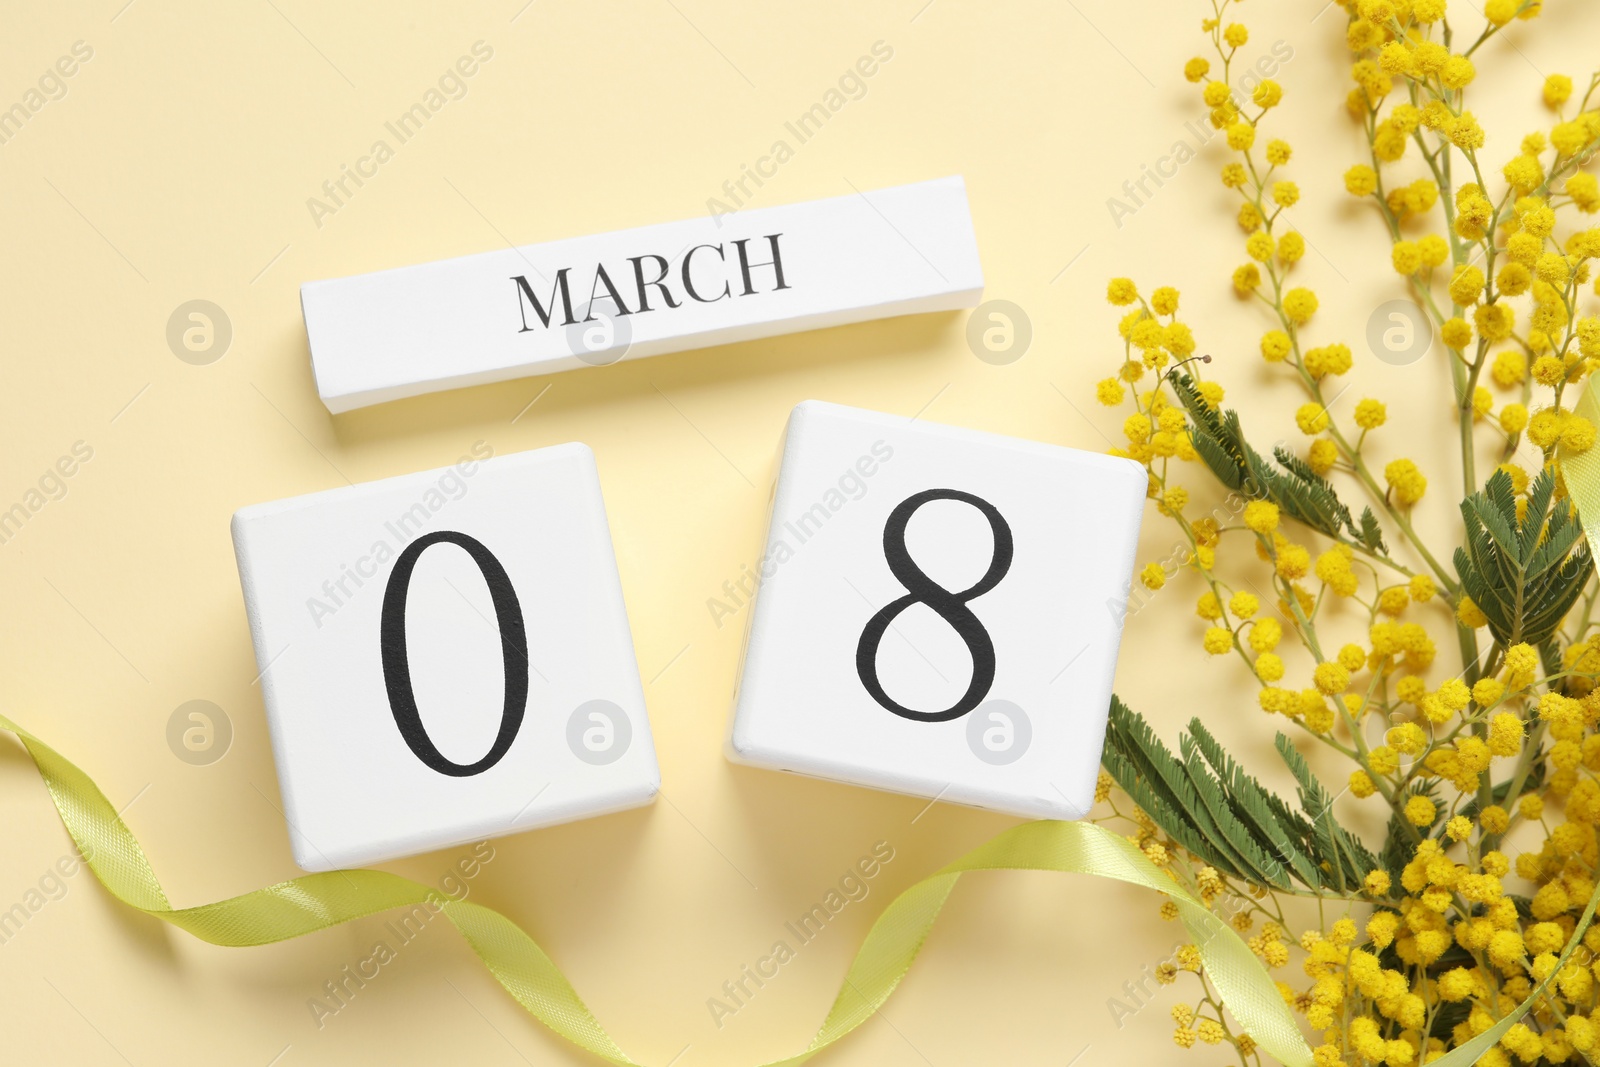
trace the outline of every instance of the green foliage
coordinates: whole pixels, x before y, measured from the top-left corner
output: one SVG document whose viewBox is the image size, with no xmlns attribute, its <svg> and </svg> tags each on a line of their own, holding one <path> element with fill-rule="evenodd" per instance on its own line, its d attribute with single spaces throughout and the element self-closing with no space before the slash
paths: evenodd
<svg viewBox="0 0 1600 1067">
<path fill-rule="evenodd" d="M 1113 696 L 1103 762 L 1110 775 L 1168 836 L 1218 871 L 1260 886 L 1290 890 L 1296 883 L 1308 889 L 1353 889 L 1378 862 L 1361 843 L 1336 823 L 1331 812 L 1332 799 L 1282 733 L 1277 736 L 1278 751 L 1300 784 L 1301 811 L 1265 789 L 1227 754 L 1197 718 L 1179 740 L 1181 757 L 1173 754 L 1155 735 L 1146 721 Z"/>
<path fill-rule="evenodd" d="M 1519 519 L 1512 479 L 1505 471 L 1496 471 L 1483 490 L 1468 497 L 1461 503 L 1466 542 L 1454 552 L 1454 564 L 1464 591 L 1483 612 L 1494 637 L 1503 647 L 1522 641 L 1539 647 L 1551 638 L 1587 583 L 1594 562 L 1569 502 L 1561 499 L 1551 506 L 1555 485 L 1555 475 L 1547 468 L 1529 486 L 1523 517 Z"/>
<path fill-rule="evenodd" d="M 1280 445 L 1272 451 L 1278 466 L 1270 465 L 1244 438 L 1237 411 L 1211 409 L 1187 373 L 1169 373 L 1168 379 L 1191 420 L 1191 440 L 1199 457 L 1226 487 L 1276 504 L 1282 513 L 1332 538 L 1362 547 L 1371 552 L 1387 554 L 1382 532 L 1370 508 L 1365 508 L 1358 522 L 1339 499 L 1330 482 L 1313 471 L 1305 461 Z"/>
<path fill-rule="evenodd" d="M 1331 810 L 1335 797 L 1329 794 L 1312 773 L 1299 752 L 1295 750 L 1287 736 L 1280 732 L 1275 736 L 1275 747 L 1297 781 L 1302 807 L 1310 818 L 1314 834 L 1314 842 L 1322 859 L 1324 879 L 1342 892 L 1354 891 L 1360 886 L 1366 874 L 1378 866 L 1378 861 L 1357 838 L 1338 824 Z"/>
</svg>

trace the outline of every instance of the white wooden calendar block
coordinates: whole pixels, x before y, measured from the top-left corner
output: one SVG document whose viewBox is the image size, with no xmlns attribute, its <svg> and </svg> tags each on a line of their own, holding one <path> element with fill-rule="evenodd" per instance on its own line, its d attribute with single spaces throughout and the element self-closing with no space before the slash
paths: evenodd
<svg viewBox="0 0 1600 1067">
<path fill-rule="evenodd" d="M 454 466 L 240 509 L 231 527 L 294 856 L 311 872 L 359 865 L 646 804 L 659 789 L 659 775 L 593 456 L 585 445 L 571 444 L 497 457 L 481 441 Z"/>
<path fill-rule="evenodd" d="M 963 179 L 948 178 L 791 205 L 740 210 L 627 230 L 545 243 L 303 285 L 302 306 L 318 393 L 332 413 L 420 394 L 892 316 L 975 307 L 982 297 L 983 277 Z"/>
<path fill-rule="evenodd" d="M 799 405 L 789 419 L 730 735 L 734 760 L 859 785 L 1038 818 L 1082 818 L 1092 803 L 1147 480 L 1133 461 L 812 401 Z"/>
</svg>

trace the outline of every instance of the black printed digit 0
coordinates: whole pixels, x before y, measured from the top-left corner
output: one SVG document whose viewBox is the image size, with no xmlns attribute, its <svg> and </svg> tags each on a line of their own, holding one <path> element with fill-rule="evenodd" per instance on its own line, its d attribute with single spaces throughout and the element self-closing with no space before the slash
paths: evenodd
<svg viewBox="0 0 1600 1067">
<path fill-rule="evenodd" d="M 489 770 L 507 753 L 517 734 L 525 713 L 529 682 L 529 665 L 524 618 L 515 592 L 505 568 L 488 548 L 471 536 L 453 531 L 438 531 L 415 539 L 399 556 L 387 582 L 380 620 L 380 641 L 384 679 L 391 711 L 405 743 L 422 762 L 437 772 L 456 777 L 468 777 Z M 504 705 L 498 733 L 487 754 L 472 764 L 457 764 L 441 754 L 428 735 L 417 706 L 411 680 L 406 641 L 406 607 L 411 575 L 423 551 L 438 543 L 454 544 L 466 551 L 478 567 L 489 590 L 499 630 L 504 668 Z"/>
<path fill-rule="evenodd" d="M 994 588 L 1007 573 L 1012 563 L 1014 548 L 1011 529 L 1001 513 L 988 501 L 969 493 L 951 489 L 931 489 L 910 496 L 894 508 L 885 524 L 882 547 L 890 570 L 908 592 L 883 607 L 869 619 L 860 636 L 856 656 L 857 673 L 869 694 L 884 708 L 907 719 L 926 722 L 950 721 L 965 715 L 981 704 L 993 683 L 996 670 L 996 656 L 992 638 L 967 603 Z M 907 608 L 918 603 L 925 604 L 957 633 L 968 648 L 973 662 L 971 681 L 965 693 L 950 708 L 925 713 L 903 706 L 888 695 L 878 677 L 876 661 L 879 645 L 893 620 Z M 927 576 L 911 558 L 904 538 L 911 518 L 922 505 L 935 500 L 954 500 L 973 506 L 988 520 L 993 536 L 993 553 L 988 569 L 975 584 L 956 593 L 946 589 Z"/>
</svg>

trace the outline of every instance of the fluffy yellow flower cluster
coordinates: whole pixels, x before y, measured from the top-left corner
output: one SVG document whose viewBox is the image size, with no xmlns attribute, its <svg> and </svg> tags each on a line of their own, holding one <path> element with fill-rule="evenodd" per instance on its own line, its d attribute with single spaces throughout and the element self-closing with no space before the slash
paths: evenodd
<svg viewBox="0 0 1600 1067">
<path fill-rule="evenodd" d="M 1582 170 L 1600 141 L 1600 110 L 1589 109 L 1596 87 L 1593 80 L 1572 117 L 1563 119 L 1573 88 L 1569 76 L 1550 75 L 1541 95 L 1557 119 L 1549 131 L 1530 131 L 1501 171 L 1505 189 L 1492 197 L 1479 154 L 1485 138 L 1472 113 L 1463 106 L 1463 91 L 1476 75 L 1469 55 L 1512 17 L 1530 18 L 1539 13 L 1539 3 L 1488 5 L 1489 23 L 1475 44 L 1456 55 L 1432 32 L 1445 18 L 1423 20 L 1412 6 L 1408 25 L 1403 3 L 1356 4 L 1349 31 L 1349 45 L 1361 55 L 1351 70 L 1357 86 L 1346 100 L 1349 112 L 1367 128 L 1371 161 L 1353 166 L 1344 177 L 1351 195 L 1373 199 L 1391 235 L 1393 266 L 1422 296 L 1444 343 L 1454 353 L 1459 407 L 1479 418 L 1492 416 L 1493 397 L 1478 384 L 1484 368 L 1493 384 L 1517 395 L 1498 412 L 1510 454 L 1520 433 L 1548 454 L 1558 445 L 1576 453 L 1594 445 L 1596 428 L 1562 404 L 1565 391 L 1600 366 L 1600 317 L 1580 315 L 1577 304 L 1600 248 L 1600 227 L 1575 228 L 1561 239 L 1556 236 L 1556 208 L 1570 206 L 1587 215 L 1600 210 L 1600 182 Z M 1450 182 L 1451 147 L 1458 149 L 1473 177 L 1441 202 L 1445 233 L 1407 234 L 1405 224 L 1430 211 Z M 1401 186 L 1388 186 L 1383 176 L 1389 164 L 1419 158 L 1432 176 Z M 1552 390 L 1547 404 L 1530 417 L 1531 384 Z M 1522 324 L 1513 299 L 1527 298 Z"/>
<path fill-rule="evenodd" d="M 1231 88 L 1233 59 L 1249 32 L 1228 13 L 1237 0 L 1211 0 L 1211 57 L 1184 66 L 1232 154 L 1220 180 L 1238 195 L 1244 254 L 1231 285 L 1270 320 L 1259 353 L 1303 393 L 1293 420 L 1308 442 L 1276 453 L 1279 472 L 1246 445 L 1220 385 L 1205 379 L 1176 291 L 1112 279 L 1106 297 L 1121 309 L 1122 364 L 1096 387 L 1101 404 L 1130 407 L 1119 449 L 1149 470 L 1149 494 L 1188 540 L 1187 565 L 1177 572 L 1152 562 L 1139 575 L 1147 590 L 1194 583 L 1203 651 L 1249 670 L 1261 709 L 1352 764 L 1340 810 L 1376 798 L 1388 814 L 1386 838 L 1346 892 L 1314 887 L 1320 919 L 1294 937 L 1282 889 L 1218 871 L 1139 808 L 1127 809 L 1135 842 L 1241 932 L 1268 969 L 1300 964 L 1306 983 L 1279 982 L 1284 999 L 1306 1019 L 1318 1066 L 1426 1063 L 1488 1031 L 1543 987 L 1542 995 L 1477 1063 L 1600 1062 L 1600 926 L 1579 927 L 1600 870 L 1600 594 L 1560 479 L 1560 458 L 1594 447 L 1597 428 L 1573 409 L 1587 378 L 1600 367 L 1600 320 L 1589 298 L 1600 233 L 1583 218 L 1600 210 L 1600 182 L 1584 169 L 1600 147 L 1600 73 L 1579 93 L 1569 76 L 1549 75 L 1538 90 L 1553 122 L 1524 136 L 1497 172 L 1485 154 L 1491 137 L 1465 102 L 1487 43 L 1510 22 L 1538 16 L 1540 0 L 1496 0 L 1447 12 L 1446 0 L 1339 0 L 1351 62 L 1347 112 L 1366 135 L 1366 158 L 1344 173 L 1345 190 L 1370 204 L 1387 235 L 1390 265 L 1430 318 L 1452 381 L 1468 527 L 1449 567 L 1412 526 L 1413 511 L 1441 493 L 1410 457 L 1369 460 L 1370 437 L 1390 423 L 1390 406 L 1373 397 L 1333 409 L 1354 358 L 1347 343 L 1311 339 L 1319 298 L 1290 279 L 1307 246 L 1283 214 L 1302 194 L 1285 173 L 1292 146 L 1265 133 L 1266 119 L 1285 97 L 1282 84 L 1262 81 L 1248 97 Z M 1163 983 L 1194 973 L 1200 998 L 1173 1011 L 1178 1046 L 1230 1045 L 1244 1064 L 1260 1060 L 1254 1041 L 1232 1028 L 1195 952 L 1163 968 Z M 1371 500 L 1358 519 L 1336 497 L 1347 485 Z M 1459 651 L 1459 662 L 1434 677 L 1441 644 Z M 1184 468 L 1217 477 L 1203 487 L 1176 484 Z M 1512 460 L 1524 439 L 1543 457 L 1525 467 Z M 1124 817 L 1108 775 L 1096 797 Z M 1223 552 L 1247 540 L 1255 554 Z M 1476 467 L 1489 454 L 1487 486 Z"/>
</svg>

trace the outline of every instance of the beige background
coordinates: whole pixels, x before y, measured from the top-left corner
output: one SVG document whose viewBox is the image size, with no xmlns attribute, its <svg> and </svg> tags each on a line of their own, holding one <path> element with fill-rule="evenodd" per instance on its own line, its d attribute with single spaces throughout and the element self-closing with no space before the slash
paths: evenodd
<svg viewBox="0 0 1600 1067">
<path fill-rule="evenodd" d="M 720 755 L 741 627 L 714 627 L 704 601 L 756 557 L 778 435 L 789 407 L 808 396 L 1099 450 L 1121 419 L 1092 406 L 1092 384 L 1120 359 L 1103 283 L 1112 272 L 1182 287 L 1186 316 L 1247 409 L 1271 380 L 1254 352 L 1261 314 L 1233 300 L 1226 276 L 1242 255 L 1215 141 L 1118 229 L 1105 201 L 1182 138 L 1202 107 L 1178 69 L 1200 46 L 1201 3 L 817 3 L 781 8 L 713 0 L 347 5 L 113 1 L 9 6 L 0 46 L 0 106 L 10 106 L 79 39 L 95 54 L 0 152 L 4 377 L 0 398 L 0 507 L 11 506 L 79 439 L 95 456 L 0 552 L 0 686 L 4 708 L 81 764 L 126 812 L 177 904 L 200 903 L 293 876 L 227 527 L 237 506 L 450 463 L 480 437 L 502 453 L 582 438 L 597 451 L 664 776 L 664 797 L 651 809 L 502 840 L 471 892 L 519 921 L 549 949 L 623 1046 L 643 1062 L 732 1066 L 777 1057 L 807 1043 L 869 921 L 892 893 L 1009 824 L 1000 817 L 732 767 Z M 304 281 L 695 214 L 880 39 L 895 56 L 755 197 L 767 205 L 959 173 L 966 175 L 991 295 L 1025 307 L 1036 333 L 1025 359 L 999 368 L 973 358 L 960 314 L 870 324 L 442 395 L 331 419 L 314 394 L 295 288 Z M 319 1031 L 306 1001 L 387 933 L 376 919 L 262 950 L 218 950 L 120 908 L 82 872 L 0 949 L 5 1060 L 92 1063 L 580 1062 L 514 1006 L 443 923 L 431 927 Z M 1084 878 L 992 874 L 963 884 L 902 991 L 827 1061 L 840 1064 L 1113 1063 L 1170 1049 L 1169 996 L 1117 1028 L 1105 1003 L 1174 945 L 1149 896 Z M 1277 132 L 1292 140 L 1305 202 L 1293 215 L 1313 247 L 1301 272 L 1324 300 L 1317 329 L 1362 353 L 1367 315 L 1396 292 L 1376 220 L 1345 202 L 1339 175 L 1360 149 L 1343 111 L 1342 11 L 1309 3 L 1244 6 L 1252 61 L 1281 39 L 1293 50 Z M 1201 664 L 1189 584 L 1176 583 L 1129 623 L 1118 690 L 1171 735 L 1199 712 L 1258 766 L 1271 750 L 1248 681 L 1235 665 Z M 1537 116 L 1539 73 L 1576 68 L 1595 19 L 1554 3 L 1550 15 L 1479 54 L 1509 89 L 1480 107 L 1498 160 Z M 881 839 L 897 851 L 871 890 L 720 1030 L 705 1003 Z M 0 909 L 21 900 L 69 846 L 27 757 L 9 743 L 0 752 Z M 479 39 L 495 56 L 427 127 L 319 229 L 305 205 Z M 232 348 L 213 366 L 180 363 L 164 341 L 172 309 L 195 297 L 217 302 L 233 322 Z M 198 697 L 225 708 L 236 736 L 222 761 L 196 768 L 174 757 L 164 733 L 174 707 Z M 1417 455 L 1442 487 L 1423 525 L 1451 528 L 1443 404 L 1410 413 L 1377 451 Z M 1387 367 L 1366 358 L 1354 377 L 1394 401 L 1439 386 L 1442 366 Z M 1151 512 L 1140 560 L 1166 557 L 1174 536 Z M 435 882 L 460 850 L 391 865 Z M 1262 434 L 1292 431 L 1287 411 L 1254 404 Z"/>
</svg>

